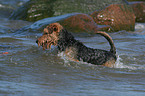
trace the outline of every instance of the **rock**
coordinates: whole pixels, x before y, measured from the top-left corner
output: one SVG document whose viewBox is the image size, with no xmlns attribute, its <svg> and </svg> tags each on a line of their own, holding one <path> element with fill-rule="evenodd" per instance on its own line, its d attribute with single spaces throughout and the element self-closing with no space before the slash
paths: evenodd
<svg viewBox="0 0 145 96">
<path fill-rule="evenodd" d="M 81 32 L 94 33 L 96 30 L 97 32 L 97 25 L 92 18 L 93 17 L 88 16 L 90 15 L 84 14 L 79 14 L 72 16 L 58 22 L 60 23 L 60 24 L 64 26 L 64 29 L 65 27 L 68 31 L 75 32 Z"/>
<path fill-rule="evenodd" d="M 135 19 L 136 22 L 141 22 L 141 23 L 145 22 L 145 2 L 131 2 L 129 3 L 132 8 L 133 8 L 135 15 L 136 18 Z"/>
<path fill-rule="evenodd" d="M 65 28 L 69 31 L 72 32 L 76 32 L 85 33 L 85 32 L 89 33 L 93 33 L 98 30 L 96 29 L 98 28 L 97 25 L 92 18 L 92 17 L 86 14 L 78 13 L 70 13 L 72 14 L 67 14 L 54 17 L 44 18 L 46 19 L 39 20 L 28 26 L 26 26 L 23 28 L 21 29 L 24 30 L 35 30 L 34 33 L 37 29 L 39 31 L 43 31 L 44 28 L 49 24 L 57 22 L 59 23 Z M 102 26 L 100 27 L 99 25 L 99 30 L 103 29 L 105 29 L 103 28 L 107 26 Z"/>
<path fill-rule="evenodd" d="M 54 13 L 53 9 L 53 5 L 55 1 L 56 0 L 31 0 L 27 2 L 16 10 L 17 11 L 14 11 L 10 17 L 10 19 L 11 19 L 18 20 L 16 19 L 31 21 L 36 21 L 44 18 L 51 17 L 52 17 Z"/>
<path fill-rule="evenodd" d="M 96 11 L 91 14 L 91 15 L 96 23 L 99 25 L 108 25 L 112 27 L 113 29 L 113 31 L 127 30 L 128 31 L 134 31 L 135 27 L 135 16 L 133 11 L 131 7 L 127 5 L 119 4 L 113 4 L 100 11 Z"/>
<path fill-rule="evenodd" d="M 57 16 L 66 14 L 75 12 L 80 13 L 85 13 L 87 14 L 96 10 L 98 10 L 102 9 L 107 6 L 111 4 L 126 4 L 125 0 L 31 0 L 29 1 L 20 7 L 14 12 L 13 13 L 10 17 L 10 19 L 18 19 L 30 21 L 36 21 L 44 18 Z"/>
<path fill-rule="evenodd" d="M 102 31 L 109 32 L 113 32 L 114 31 L 112 27 L 108 25 L 97 25 L 98 29 L 97 27 L 97 30 Z"/>
</svg>

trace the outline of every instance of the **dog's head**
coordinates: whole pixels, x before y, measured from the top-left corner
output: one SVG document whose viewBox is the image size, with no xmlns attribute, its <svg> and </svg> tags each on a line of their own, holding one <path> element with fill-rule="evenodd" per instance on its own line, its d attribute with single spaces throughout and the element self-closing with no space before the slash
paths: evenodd
<svg viewBox="0 0 145 96">
<path fill-rule="evenodd" d="M 36 44 L 37 42 L 38 46 L 42 46 L 44 50 L 52 47 L 50 46 L 53 45 L 57 45 L 57 43 L 59 39 L 59 32 L 64 28 L 58 23 L 53 23 L 49 25 L 45 28 L 44 29 L 43 35 L 36 40 Z"/>
</svg>

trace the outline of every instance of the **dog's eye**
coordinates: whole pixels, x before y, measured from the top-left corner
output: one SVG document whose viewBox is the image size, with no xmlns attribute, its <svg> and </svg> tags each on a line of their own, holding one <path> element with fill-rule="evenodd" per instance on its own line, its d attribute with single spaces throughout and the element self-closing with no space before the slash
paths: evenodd
<svg viewBox="0 0 145 96">
<path fill-rule="evenodd" d="M 55 31 L 57 31 L 57 28 L 52 29 Z"/>
<path fill-rule="evenodd" d="M 49 33 L 44 33 L 42 34 L 47 35 Z"/>
</svg>

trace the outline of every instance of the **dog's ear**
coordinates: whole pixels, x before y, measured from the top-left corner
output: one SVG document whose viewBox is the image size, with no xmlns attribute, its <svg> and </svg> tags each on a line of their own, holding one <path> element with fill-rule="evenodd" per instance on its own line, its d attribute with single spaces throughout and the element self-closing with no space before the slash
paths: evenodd
<svg viewBox="0 0 145 96">
<path fill-rule="evenodd" d="M 59 33 L 63 28 L 59 23 L 54 23 L 52 24 L 53 28 L 53 32 Z"/>
<path fill-rule="evenodd" d="M 63 29 L 63 27 L 58 23 L 53 23 L 49 25 L 44 29 L 44 33 L 51 34 L 54 32 L 57 33 L 61 32 L 59 31 Z"/>
</svg>

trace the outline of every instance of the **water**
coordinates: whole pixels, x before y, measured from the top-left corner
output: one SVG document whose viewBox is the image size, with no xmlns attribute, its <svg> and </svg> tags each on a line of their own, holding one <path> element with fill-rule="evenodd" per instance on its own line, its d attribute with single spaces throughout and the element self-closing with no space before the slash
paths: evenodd
<svg viewBox="0 0 145 96">
<path fill-rule="evenodd" d="M 35 42 L 38 37 L 41 36 L 41 32 L 39 31 L 28 29 L 24 31 L 22 27 L 27 25 L 31 25 L 32 23 L 24 21 L 18 20 L 9 20 L 3 17 L 0 17 L 0 78 L 0 95 L 3 96 L 64 96 L 143 96 L 145 93 L 145 42 L 145 23 L 136 23 L 136 30 L 133 32 L 122 31 L 114 33 L 110 33 L 110 35 L 113 39 L 117 50 L 117 55 L 118 57 L 115 68 L 101 67 L 103 66 L 97 66 L 83 62 L 73 62 L 68 60 L 61 54 L 57 54 L 57 51 L 54 45 L 51 50 L 42 51 L 42 48 L 38 48 L 37 44 Z M 82 41 L 85 45 L 89 47 L 102 49 L 109 50 L 109 45 L 107 41 L 101 36 L 97 35 L 75 34 L 74 35 L 76 39 Z M 9 54 L 2 54 L 6 52 Z"/>
</svg>

